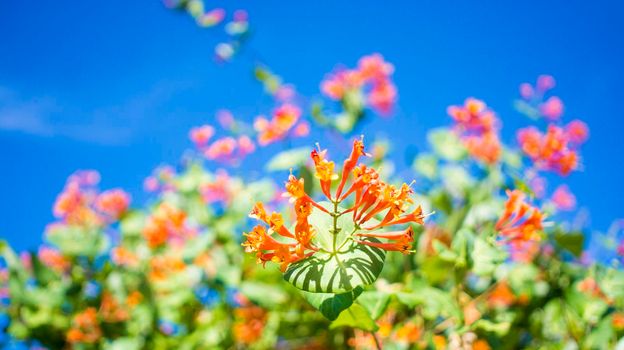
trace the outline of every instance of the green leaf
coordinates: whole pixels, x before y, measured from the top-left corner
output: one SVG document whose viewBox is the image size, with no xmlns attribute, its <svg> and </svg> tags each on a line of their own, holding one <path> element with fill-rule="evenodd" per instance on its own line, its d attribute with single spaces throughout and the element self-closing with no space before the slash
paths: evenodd
<svg viewBox="0 0 624 350">
<path fill-rule="evenodd" d="M 269 160 L 268 164 L 266 166 L 266 171 L 273 171 L 288 170 L 292 168 L 297 168 L 305 164 L 309 157 L 310 151 L 309 147 L 302 147 L 288 150 L 279 153 Z"/>
<path fill-rule="evenodd" d="M 252 281 L 245 281 L 241 284 L 240 289 L 241 293 L 249 299 L 259 305 L 264 307 L 271 308 L 286 303 L 288 300 L 288 296 L 282 289 L 270 284 Z"/>
<path fill-rule="evenodd" d="M 330 324 L 330 329 L 333 329 L 341 327 L 350 327 L 370 332 L 375 331 L 379 328 L 378 327 L 365 308 L 358 304 L 353 304 L 351 307 L 345 310 L 339 315 L 337 319 Z"/>
<path fill-rule="evenodd" d="M 488 276 L 492 274 L 500 263 L 504 261 L 507 256 L 506 252 L 499 248 L 491 245 L 481 238 L 476 238 L 474 242 L 474 249 L 472 253 L 473 264 L 473 271 L 476 275 L 483 276 Z"/>
<path fill-rule="evenodd" d="M 450 130 L 445 128 L 438 129 L 435 129 L 429 132 L 427 136 L 429 142 L 432 146 L 436 154 L 447 160 L 459 160 L 466 156 L 466 150 L 461 140 L 457 136 L 457 135 Z"/>
<path fill-rule="evenodd" d="M 333 226 L 333 216 L 318 210 L 314 210 L 309 218 L 309 222 L 315 230 L 316 234 L 313 241 L 321 250 L 310 257 L 288 266 L 283 278 L 298 288 L 308 292 L 321 293 L 342 293 L 352 290 L 357 287 L 373 283 L 382 271 L 386 253 L 381 249 L 357 243 L 350 239 L 351 234 L 357 231 L 350 215 L 342 215 L 337 220 L 338 232 L 332 234 Z M 328 202 L 320 203 L 328 208 L 334 205 Z M 366 240 L 373 242 L 379 242 L 378 240 L 371 238 Z"/>
<path fill-rule="evenodd" d="M 583 251 L 584 241 L 584 237 L 583 233 L 575 232 L 566 233 L 561 231 L 559 231 L 554 234 L 554 238 L 558 245 L 563 248 L 569 251 L 577 257 L 579 257 Z"/>
<path fill-rule="evenodd" d="M 358 287 L 353 290 L 342 294 L 322 293 L 318 293 L 302 292 L 302 294 L 309 303 L 316 308 L 328 319 L 334 321 L 342 311 L 350 307 L 358 296 L 362 293 L 362 287 Z"/>
<path fill-rule="evenodd" d="M 480 329 L 486 332 L 491 332 L 496 334 L 499 336 L 503 336 L 508 333 L 511 326 L 511 322 L 501 322 L 499 323 L 484 319 L 480 319 L 475 322 L 472 326 L 473 329 Z"/>
<path fill-rule="evenodd" d="M 369 291 L 362 293 L 358 300 L 358 304 L 362 305 L 369 313 L 374 320 L 376 320 L 383 315 L 389 304 L 391 296 L 390 294 L 377 291 Z"/>
</svg>

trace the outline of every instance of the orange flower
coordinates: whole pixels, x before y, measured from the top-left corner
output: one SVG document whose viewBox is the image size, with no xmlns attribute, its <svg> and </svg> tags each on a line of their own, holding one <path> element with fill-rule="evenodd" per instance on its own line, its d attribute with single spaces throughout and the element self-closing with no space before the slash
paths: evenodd
<svg viewBox="0 0 624 350">
<path fill-rule="evenodd" d="M 82 312 L 75 315 L 72 321 L 72 325 L 66 334 L 66 338 L 68 342 L 73 344 L 78 343 L 94 344 L 101 338 L 102 332 L 100 328 L 96 309 L 93 307 L 89 307 Z"/>
<path fill-rule="evenodd" d="M 398 342 L 410 344 L 416 343 L 420 338 L 423 332 L 422 328 L 413 322 L 409 321 L 404 324 L 397 329 L 394 337 Z"/>
<path fill-rule="evenodd" d="M 305 128 L 305 122 L 297 124 L 301 115 L 301 111 L 297 106 L 290 104 L 283 104 L 274 111 L 272 119 L 268 120 L 261 116 L 257 117 L 254 123 L 254 128 L 258 133 L 258 144 L 264 146 L 276 142 L 285 138 L 290 134 L 293 136 L 304 136 L 308 134 L 301 128 Z"/>
<path fill-rule="evenodd" d="M 101 212 L 106 215 L 113 220 L 117 220 L 128 208 L 130 201 L 130 196 L 124 191 L 120 189 L 113 189 L 102 193 L 97 197 L 95 207 Z"/>
<path fill-rule="evenodd" d="M 499 122 L 493 111 L 489 110 L 483 101 L 473 98 L 467 98 L 463 106 L 452 106 L 448 107 L 447 112 L 455 121 L 457 131 L 465 146 L 469 153 L 476 159 L 487 164 L 495 164 L 500 158 L 502 150 L 498 134 Z"/>
<path fill-rule="evenodd" d="M 147 220 L 143 230 L 143 235 L 147 241 L 150 247 L 155 248 L 163 245 L 171 239 L 182 239 L 192 234 L 185 226 L 186 213 L 183 211 L 165 202 L 164 202 L 159 205 L 151 216 Z"/>
<path fill-rule="evenodd" d="M 516 298 L 506 281 L 500 281 L 496 286 L 489 294 L 488 297 L 487 302 L 490 307 L 497 308 L 504 308 L 509 306 L 513 304 L 516 300 Z"/>
<path fill-rule="evenodd" d="M 39 260 L 46 266 L 54 270 L 59 273 L 68 271 L 71 265 L 69 259 L 65 257 L 62 253 L 55 249 L 47 247 L 42 247 L 39 249 L 38 256 Z"/>
<path fill-rule="evenodd" d="M 287 229 L 281 214 L 276 213 L 268 214 L 261 203 L 255 205 L 249 216 L 269 226 L 268 230 L 262 225 L 255 226 L 252 231 L 245 234 L 247 240 L 242 244 L 247 252 L 256 254 L 259 263 L 270 261 L 278 263 L 283 271 L 289 264 L 309 257 L 319 250 L 313 239 L 319 234 L 328 234 L 316 232 L 308 220 L 314 209 L 336 218 L 350 213 L 355 226 L 359 232 L 352 232 L 354 242 L 391 251 L 409 252 L 414 239 L 414 230 L 410 227 L 397 231 L 381 232 L 375 231 L 387 227 L 413 223 L 422 224 L 425 216 L 420 206 L 415 207 L 411 212 L 407 212 L 413 201 L 411 197 L 412 191 L 409 185 L 405 184 L 398 188 L 380 181 L 378 173 L 373 169 L 357 163 L 361 156 L 368 155 L 364 150 L 363 140 L 359 139 L 354 141 L 350 156 L 345 160 L 340 177 L 334 173 L 334 162 L 327 160 L 326 151 L 318 149 L 310 153 L 316 169 L 316 175 L 321 185 L 321 190 L 325 197 L 335 204 L 335 208 L 331 211 L 315 201 L 305 192 L 304 181 L 291 174 L 285 184 L 286 190 L 285 196 L 290 198 L 295 214 L 294 233 Z M 355 197 L 350 208 L 344 210 L 338 206 L 351 196 Z M 332 194 L 332 183 L 340 178 L 336 191 Z M 386 240 L 387 242 L 379 242 L 370 238 Z M 282 238 L 277 239 L 273 237 L 274 232 Z"/>
<path fill-rule="evenodd" d="M 588 133 L 586 125 L 579 121 L 574 121 L 568 126 L 566 130 L 555 125 L 549 125 L 545 135 L 533 127 L 522 129 L 518 131 L 517 138 L 522 150 L 534 163 L 540 169 L 555 171 L 565 176 L 577 168 L 579 163 L 578 154 L 576 149 L 581 143 L 585 141 Z"/>
<path fill-rule="evenodd" d="M 234 337 L 237 343 L 247 345 L 252 344 L 261 338 L 267 319 L 267 314 L 265 310 L 257 306 L 251 305 L 247 305 L 234 310 L 235 321 L 233 327 L 233 331 Z"/>
<path fill-rule="evenodd" d="M 150 267 L 149 278 L 154 281 L 162 281 L 168 278 L 171 274 L 183 271 L 186 267 L 185 263 L 180 257 L 174 256 L 154 256 L 150 262 Z"/>
<path fill-rule="evenodd" d="M 540 240 L 540 233 L 543 228 L 542 222 L 543 220 L 543 215 L 537 208 L 530 205 L 524 201 L 525 196 L 521 191 L 517 190 L 512 191 L 508 190 L 507 193 L 508 197 L 503 214 L 496 224 L 495 228 L 505 239 L 511 242 L 516 241 Z"/>
<path fill-rule="evenodd" d="M 131 307 L 134 307 L 140 304 L 140 303 L 143 299 L 143 295 L 138 291 L 132 291 L 126 298 L 126 304 Z"/>
<path fill-rule="evenodd" d="M 103 292 L 99 312 L 103 320 L 110 323 L 122 322 L 129 318 L 129 314 L 127 310 L 120 305 L 113 295 L 108 292 Z"/>
<path fill-rule="evenodd" d="M 138 256 L 134 253 L 123 246 L 119 246 L 111 249 L 111 258 L 112 262 L 118 265 L 123 266 L 129 266 L 133 267 L 138 265 L 139 261 Z"/>
<path fill-rule="evenodd" d="M 613 314 L 612 319 L 612 323 L 614 328 L 618 330 L 624 330 L 624 313 L 622 312 L 617 312 Z"/>
</svg>

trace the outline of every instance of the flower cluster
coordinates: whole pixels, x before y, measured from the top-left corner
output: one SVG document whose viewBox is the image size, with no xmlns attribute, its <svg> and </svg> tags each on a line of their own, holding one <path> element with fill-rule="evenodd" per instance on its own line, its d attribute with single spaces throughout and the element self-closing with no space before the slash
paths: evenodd
<svg viewBox="0 0 624 350">
<path fill-rule="evenodd" d="M 308 135 L 310 130 L 309 124 L 304 121 L 300 121 L 301 111 L 297 106 L 290 104 L 283 104 L 274 110 L 272 118 L 270 120 L 262 116 L 258 116 L 254 122 L 254 128 L 257 133 L 257 140 L 259 145 L 264 146 L 284 139 L 289 136 L 296 137 L 303 137 Z"/>
<path fill-rule="evenodd" d="M 558 120 L 563 115 L 564 105 L 560 98 L 556 96 L 551 96 L 545 99 L 545 94 L 550 90 L 555 87 L 555 79 L 549 75 L 540 75 L 537 79 L 535 87 L 528 83 L 522 83 L 520 86 L 520 94 L 522 98 L 522 102 L 520 105 L 520 109 L 531 116 L 540 116 L 552 121 Z"/>
<path fill-rule="evenodd" d="M 150 247 L 155 248 L 162 246 L 166 243 L 179 243 L 184 241 L 185 239 L 194 235 L 195 231 L 189 228 L 186 222 L 186 213 L 180 209 L 166 202 L 162 202 L 158 206 L 148 218 L 143 229 L 143 235 Z"/>
<path fill-rule="evenodd" d="M 122 214 L 127 211 L 130 201 L 130 197 L 127 193 L 120 189 L 113 189 L 98 194 L 95 187 L 99 182 L 99 174 L 94 171 L 80 171 L 70 176 L 62 193 L 57 197 L 53 210 L 54 214 L 62 223 L 72 225 L 99 225 L 106 222 L 113 222 L 119 219 Z"/>
<path fill-rule="evenodd" d="M 534 163 L 537 169 L 555 171 L 562 175 L 567 175 L 572 171 L 578 168 L 579 164 L 579 160 L 578 147 L 585 142 L 588 136 L 588 128 L 582 121 L 574 120 L 564 127 L 560 127 L 553 124 L 549 125 L 546 133 L 544 134 L 534 127 L 530 127 L 519 130 L 517 136 L 519 142 L 522 150 Z"/>
<path fill-rule="evenodd" d="M 94 307 L 88 307 L 87 309 L 75 315 L 72 322 L 72 326 L 68 331 L 66 336 L 68 342 L 74 344 L 78 343 L 87 344 L 92 344 L 98 341 L 102 335 L 102 331 L 99 323 L 97 311 Z"/>
<path fill-rule="evenodd" d="M 502 148 L 498 131 L 500 122 L 493 111 L 487 108 L 486 104 L 482 101 L 474 98 L 467 98 L 462 106 L 449 106 L 447 112 L 454 120 L 456 130 L 470 154 L 475 158 L 487 164 L 493 164 L 497 162 L 501 156 Z"/>
<path fill-rule="evenodd" d="M 228 62 L 239 51 L 249 31 L 249 25 L 247 12 L 243 10 L 238 10 L 233 13 L 231 21 L 225 24 L 224 31 L 228 38 L 227 42 L 221 42 L 215 46 L 215 57 L 218 62 Z M 226 11 L 222 8 L 214 8 L 207 11 L 203 0 L 163 0 L 164 5 L 169 8 L 182 10 L 187 12 L 190 16 L 194 18 L 197 25 L 203 28 L 212 28 L 222 23 L 226 17 Z"/>
<path fill-rule="evenodd" d="M 255 144 L 249 136 L 245 135 L 241 135 L 237 137 L 229 136 L 222 137 L 215 140 L 211 143 L 210 142 L 215 133 L 215 129 L 210 125 L 202 125 L 191 129 L 189 133 L 189 137 L 196 147 L 207 159 L 219 162 L 228 163 L 236 163 L 255 151 Z"/>
<path fill-rule="evenodd" d="M 538 240 L 542 239 L 540 235 L 543 228 L 543 222 L 544 216 L 540 210 L 526 202 L 526 195 L 519 190 L 507 190 L 507 194 L 508 198 L 505 204 L 503 213 L 495 225 L 496 229 L 505 241 L 514 244 L 520 244 L 524 242 Z"/>
<path fill-rule="evenodd" d="M 321 81 L 321 92 L 328 97 L 335 100 L 343 100 L 350 94 L 360 93 L 360 91 L 364 90 L 366 102 L 371 107 L 383 115 L 387 115 L 391 113 L 396 102 L 397 98 L 397 90 L 391 79 L 394 69 L 393 65 L 385 61 L 383 57 L 379 54 L 374 54 L 362 57 L 358 62 L 358 66 L 354 69 L 349 69 L 341 68 L 326 76 L 325 80 Z"/>
<path fill-rule="evenodd" d="M 268 230 L 264 225 L 256 225 L 251 232 L 245 234 L 247 240 L 243 244 L 247 252 L 256 253 L 259 262 L 273 261 L 280 264 L 283 271 L 289 264 L 303 259 L 312 255 L 320 249 L 314 242 L 315 235 L 326 235 L 332 232 L 317 232 L 308 220 L 314 210 L 334 218 L 334 224 L 342 215 L 350 215 L 356 229 L 352 234 L 353 242 L 393 251 L 409 252 L 414 238 L 411 226 L 401 230 L 388 232 L 377 232 L 382 228 L 398 225 L 413 223 L 423 224 L 424 215 L 420 206 L 407 213 L 407 209 L 413 202 L 411 196 L 413 192 L 409 185 L 404 184 L 399 188 L 381 181 L 377 170 L 358 163 L 360 157 L 369 155 L 364 151 L 363 140 L 355 140 L 350 156 L 345 160 L 340 176 L 334 172 L 335 163 L 326 159 L 326 150 L 313 150 L 311 154 L 322 193 L 331 204 L 327 207 L 313 200 L 304 190 L 304 178 L 298 178 L 291 174 L 286 184 L 286 195 L 294 206 L 296 221 L 293 232 L 286 227 L 281 214 L 276 212 L 268 214 L 261 202 L 256 205 L 249 216 L 269 226 Z M 351 208 L 341 209 L 341 204 L 345 204 L 353 196 Z M 366 238 L 386 239 L 386 243 L 367 240 Z M 339 227 L 334 227 L 333 231 L 338 233 Z M 337 183 L 335 191 L 331 188 Z M 291 241 L 286 244 L 281 241 Z"/>
</svg>

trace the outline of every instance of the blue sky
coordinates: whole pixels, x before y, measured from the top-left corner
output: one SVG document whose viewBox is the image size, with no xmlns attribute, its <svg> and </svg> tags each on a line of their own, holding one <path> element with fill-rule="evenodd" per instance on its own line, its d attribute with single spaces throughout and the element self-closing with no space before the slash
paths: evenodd
<svg viewBox="0 0 624 350">
<path fill-rule="evenodd" d="M 213 46 L 224 37 L 219 30 L 200 30 L 188 16 L 167 10 L 159 1 L 148 0 L 94 2 L 41 0 L 36 2 L 0 1 L 0 195 L 0 235 L 20 249 L 36 247 L 46 224 L 52 220 L 50 207 L 68 175 L 78 169 L 98 168 L 103 178 L 102 187 L 122 187 L 130 191 L 139 205 L 145 198 L 141 189 L 142 179 L 162 162 L 175 163 L 190 145 L 186 137 L 189 127 L 209 122 L 217 108 L 228 108 L 247 121 L 270 108 L 271 103 L 251 76 L 249 59 L 242 57 L 225 66 L 212 63 Z M 565 179 L 583 207 L 590 209 L 593 227 L 605 230 L 613 219 L 624 217 L 622 110 L 624 72 L 623 5 L 615 1 L 527 1 L 510 3 L 498 1 L 462 2 L 418 1 L 389 4 L 377 1 L 341 2 L 332 1 L 286 2 L 270 1 L 214 1 L 228 10 L 247 8 L 254 31 L 251 45 L 273 69 L 307 96 L 317 96 L 320 79 L 338 63 L 353 65 L 364 53 L 379 52 L 396 66 L 395 81 L 399 90 L 399 109 L 392 120 L 373 119 L 364 126 L 363 133 L 381 130 L 396 141 L 395 149 L 401 150 L 411 145 L 422 149 L 426 130 L 450 122 L 445 113 L 446 105 L 461 103 L 468 95 L 483 99 L 503 118 L 503 134 L 510 140 L 515 129 L 530 123 L 512 109 L 518 84 L 544 73 L 555 75 L 558 85 L 555 91 L 566 103 L 566 118 L 583 118 L 591 128 L 591 139 L 582 150 L 585 169 Z M 266 159 L 276 148 L 262 150 L 257 159 Z M 260 161 L 246 165 L 249 170 L 261 166 Z"/>
</svg>

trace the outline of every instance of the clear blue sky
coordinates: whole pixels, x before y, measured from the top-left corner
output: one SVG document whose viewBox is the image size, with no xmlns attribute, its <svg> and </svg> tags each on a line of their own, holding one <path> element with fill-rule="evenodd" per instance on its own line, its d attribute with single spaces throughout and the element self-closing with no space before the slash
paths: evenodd
<svg viewBox="0 0 624 350">
<path fill-rule="evenodd" d="M 52 220 L 50 207 L 68 175 L 77 169 L 96 168 L 103 176 L 103 187 L 122 187 L 130 191 L 140 204 L 144 199 L 141 188 L 143 178 L 162 162 L 175 163 L 190 144 L 185 136 L 189 127 L 210 121 L 215 110 L 226 107 L 248 120 L 271 105 L 251 77 L 248 60 L 240 59 L 223 67 L 212 63 L 213 47 L 223 34 L 197 28 L 189 17 L 166 10 L 159 1 L 25 1 L 0 1 L 0 235 L 20 249 L 35 247 L 40 241 L 45 224 Z M 529 123 L 511 108 L 519 84 L 545 72 L 554 75 L 559 83 L 556 92 L 566 104 L 566 118 L 583 118 L 591 127 L 591 139 L 583 149 L 585 169 L 565 179 L 582 205 L 591 211 L 593 227 L 606 230 L 612 219 L 624 217 L 624 151 L 623 120 L 624 5 L 617 1 L 528 1 L 514 2 L 490 1 L 405 1 L 402 5 L 376 1 L 358 1 L 356 6 L 337 1 L 290 2 L 268 1 L 214 1 L 215 6 L 247 9 L 255 32 L 251 44 L 274 69 L 307 96 L 317 95 L 319 80 L 339 61 L 352 66 L 360 55 L 378 51 L 395 65 L 400 107 L 394 119 L 370 121 L 362 131 L 382 129 L 397 142 L 396 149 L 403 150 L 409 143 L 422 148 L 426 129 L 449 123 L 445 108 L 471 95 L 485 100 L 503 119 L 505 134 L 509 140 L 514 130 Z M 275 148 L 262 151 L 257 159 L 265 159 Z M 260 161 L 247 167 L 260 167 Z"/>
</svg>

